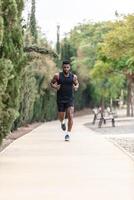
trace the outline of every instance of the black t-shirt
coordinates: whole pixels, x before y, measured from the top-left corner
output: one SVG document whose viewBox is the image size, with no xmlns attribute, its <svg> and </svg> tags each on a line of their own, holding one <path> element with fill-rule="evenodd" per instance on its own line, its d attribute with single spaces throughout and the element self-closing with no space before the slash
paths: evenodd
<svg viewBox="0 0 134 200">
<path fill-rule="evenodd" d="M 58 84 L 60 84 L 61 85 L 59 90 L 57 92 L 57 102 L 62 102 L 64 103 L 73 101 L 74 97 L 73 92 L 73 81 L 74 75 L 70 72 L 69 71 L 69 75 L 66 77 L 63 72 L 61 72 L 59 73 L 59 77 Z"/>
</svg>

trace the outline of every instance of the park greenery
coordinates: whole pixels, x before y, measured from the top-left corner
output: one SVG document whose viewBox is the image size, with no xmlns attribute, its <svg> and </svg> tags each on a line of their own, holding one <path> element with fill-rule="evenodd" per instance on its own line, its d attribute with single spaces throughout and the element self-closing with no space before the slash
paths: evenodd
<svg viewBox="0 0 134 200">
<path fill-rule="evenodd" d="M 12 0 L 8 1 L 2 0 L 4 1 L 0 1 L 0 14 L 1 12 L 0 21 L 0 140 L 6 136 L 9 132 L 15 129 L 20 126 L 37 121 L 44 121 L 54 119 L 56 118 L 56 106 L 54 92 L 50 90 L 49 82 L 53 75 L 56 71 L 55 58 L 51 47 L 46 40 L 40 30 L 37 29 L 35 18 L 35 0 L 32 1 L 31 12 L 29 16 L 26 24 L 24 24 L 22 17 L 22 13 L 24 6 L 23 0 Z M 35 51 L 27 50 L 30 46 L 34 47 Z M 25 48 L 27 52 L 24 51 Z"/>
<path fill-rule="evenodd" d="M 133 116 L 134 108 L 134 43 L 134 36 L 133 32 L 134 22 L 134 15 L 123 16 L 116 13 L 117 17 L 115 21 L 111 21 L 95 23 L 89 21 L 88 23 L 79 24 L 72 30 L 70 32 L 62 42 L 62 46 L 61 55 L 62 58 L 71 59 L 72 63 L 72 68 L 78 76 L 80 81 L 81 89 L 78 93 L 78 97 L 79 101 L 85 105 L 94 106 L 100 106 L 104 108 L 109 105 L 112 108 L 115 103 L 120 100 L 125 104 L 127 104 L 127 116 Z"/>
<path fill-rule="evenodd" d="M 29 13 L 26 22 L 22 17 L 22 12 L 27 1 L 19 0 L 0 0 L 0 142 L 8 134 L 19 127 L 29 123 L 52 120 L 57 118 L 56 96 L 54 91 L 50 88 L 50 81 L 54 74 L 56 72 L 61 70 L 61 64 L 62 60 L 67 59 L 71 61 L 72 69 L 73 73 L 77 74 L 80 84 L 80 88 L 75 94 L 75 99 L 76 111 L 86 107 L 102 106 L 102 109 L 109 105 L 111 109 L 120 98 L 127 107 L 127 116 L 133 116 L 134 112 L 134 16 L 133 14 L 125 16 L 116 14 L 116 21 L 98 22 L 95 23 L 90 21 L 85 23 L 84 22 L 77 25 L 60 41 L 60 26 L 57 27 L 57 43 L 53 49 L 37 25 L 35 12 L 36 10 L 36 4 L 35 0 L 31 0 L 31 12 Z"/>
</svg>

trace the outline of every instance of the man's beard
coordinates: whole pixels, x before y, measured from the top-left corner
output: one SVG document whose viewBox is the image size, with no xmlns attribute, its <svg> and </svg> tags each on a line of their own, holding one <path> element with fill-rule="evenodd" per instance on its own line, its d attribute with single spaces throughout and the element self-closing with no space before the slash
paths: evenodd
<svg viewBox="0 0 134 200">
<path fill-rule="evenodd" d="M 68 75 L 69 73 L 69 71 L 63 71 L 65 75 Z"/>
</svg>

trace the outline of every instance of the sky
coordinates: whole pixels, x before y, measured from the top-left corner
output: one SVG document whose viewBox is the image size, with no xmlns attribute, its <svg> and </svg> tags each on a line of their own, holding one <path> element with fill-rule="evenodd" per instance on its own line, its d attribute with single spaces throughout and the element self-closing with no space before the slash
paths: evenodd
<svg viewBox="0 0 134 200">
<path fill-rule="evenodd" d="M 63 38 L 65 34 L 69 32 L 73 27 L 79 23 L 81 23 L 84 21 L 88 21 L 90 20 L 94 22 L 98 21 L 111 20 L 115 18 L 115 12 L 116 10 L 119 14 L 123 14 L 134 13 L 134 1 L 132 0 L 78 0 L 36 0 L 36 15 L 38 26 L 40 26 L 42 31 L 50 42 L 55 43 L 56 39 L 56 28 L 59 23 L 60 27 L 60 32 L 61 38 Z M 25 9 L 25 16 L 30 10 L 30 5 L 29 7 L 28 3 Z"/>
</svg>

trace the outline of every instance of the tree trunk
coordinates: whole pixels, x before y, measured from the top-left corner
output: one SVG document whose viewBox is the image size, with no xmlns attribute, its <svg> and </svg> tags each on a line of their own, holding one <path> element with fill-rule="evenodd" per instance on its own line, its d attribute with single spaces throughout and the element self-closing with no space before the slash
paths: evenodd
<svg viewBox="0 0 134 200">
<path fill-rule="evenodd" d="M 128 91 L 127 96 L 127 116 L 130 116 L 131 104 L 131 93 L 132 79 L 130 78 L 128 78 L 127 83 L 127 93 Z"/>
<path fill-rule="evenodd" d="M 114 99 L 110 98 L 110 109 L 112 112 L 113 108 L 113 100 Z"/>
<path fill-rule="evenodd" d="M 104 101 L 104 97 L 102 95 L 100 103 L 101 109 L 101 110 L 103 113 L 105 108 Z"/>
<path fill-rule="evenodd" d="M 131 115 L 133 118 L 134 114 L 134 79 L 132 79 L 131 88 Z"/>
</svg>

